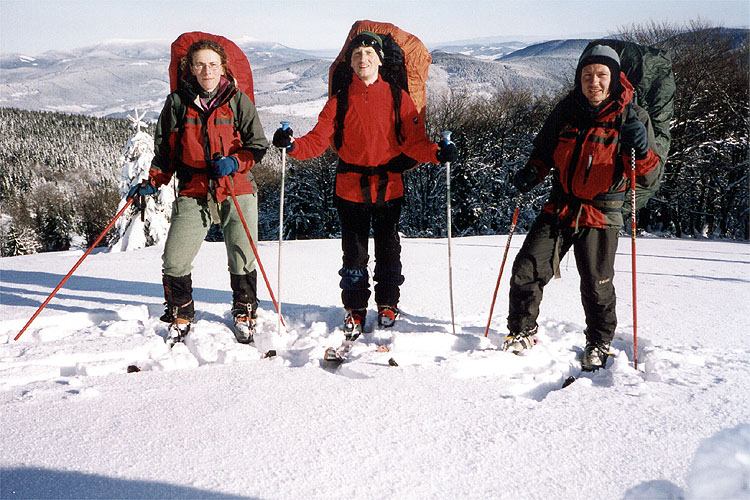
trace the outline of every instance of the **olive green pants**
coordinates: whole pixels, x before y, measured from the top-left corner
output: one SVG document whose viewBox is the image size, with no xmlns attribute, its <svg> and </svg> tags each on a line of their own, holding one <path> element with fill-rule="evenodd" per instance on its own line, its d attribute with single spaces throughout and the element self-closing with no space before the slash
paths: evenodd
<svg viewBox="0 0 750 500">
<path fill-rule="evenodd" d="M 162 258 L 164 275 L 178 277 L 190 274 L 193 267 L 192 264 L 211 225 L 211 217 L 206 200 L 179 196 L 173 204 L 170 226 Z M 232 198 L 227 198 L 219 206 L 220 225 L 223 231 L 228 263 L 229 273 L 237 275 L 247 275 L 255 269 L 255 256 Z M 253 239 L 253 243 L 257 241 L 258 223 L 257 194 L 237 195 L 238 202 Z"/>
</svg>

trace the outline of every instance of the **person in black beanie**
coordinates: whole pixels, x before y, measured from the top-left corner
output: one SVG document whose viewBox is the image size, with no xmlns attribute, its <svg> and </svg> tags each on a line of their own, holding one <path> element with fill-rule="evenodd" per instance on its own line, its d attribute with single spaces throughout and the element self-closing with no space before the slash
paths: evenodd
<svg viewBox="0 0 750 500">
<path fill-rule="evenodd" d="M 589 371 L 604 367 L 617 323 L 615 307 L 614 264 L 619 229 L 623 224 L 622 208 L 631 170 L 631 156 L 635 155 L 636 176 L 655 175 L 659 158 L 650 146 L 654 138 L 648 114 L 633 102 L 634 88 L 621 71 L 618 53 L 607 45 L 595 45 L 583 53 L 578 62 L 573 90 L 556 105 L 533 142 L 533 150 L 525 166 L 514 175 L 513 182 L 518 191 L 529 192 L 552 171 L 552 191 L 549 199 L 534 222 L 513 264 L 510 288 L 508 324 L 509 333 L 503 345 L 504 349 L 517 353 L 533 347 L 538 329 L 537 320 L 544 287 L 553 277 L 560 277 L 559 261 L 572 246 L 580 278 L 581 298 L 586 319 L 584 355 L 581 368 Z"/>
<path fill-rule="evenodd" d="M 433 143 L 426 136 L 425 125 L 408 93 L 396 85 L 385 81 L 379 73 L 385 58 L 381 36 L 371 31 L 361 31 L 351 39 L 345 52 L 346 85 L 328 100 L 314 128 L 302 137 L 294 138 L 291 129 L 278 129 L 272 140 L 276 147 L 285 148 L 291 157 L 302 160 L 319 156 L 332 144 L 339 157 L 336 176 L 335 201 L 340 221 L 343 256 L 340 277 L 341 296 L 345 311 L 344 332 L 347 338 L 356 338 L 364 330 L 370 291 L 368 264 L 368 240 L 371 228 L 374 236 L 375 269 L 373 274 L 375 299 L 378 310 L 378 324 L 382 327 L 392 327 L 399 314 L 400 287 L 404 281 L 400 256 L 401 249 L 398 225 L 404 198 L 403 172 L 419 163 L 455 162 L 458 153 L 455 144 L 446 142 Z"/>
</svg>

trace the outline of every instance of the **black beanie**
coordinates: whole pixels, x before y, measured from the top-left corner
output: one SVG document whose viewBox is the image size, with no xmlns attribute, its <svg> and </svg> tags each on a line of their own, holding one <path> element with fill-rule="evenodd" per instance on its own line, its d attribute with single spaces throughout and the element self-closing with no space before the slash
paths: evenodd
<svg viewBox="0 0 750 500">
<path fill-rule="evenodd" d="M 578 88 L 581 84 L 580 80 L 582 71 L 585 66 L 592 64 L 601 64 L 605 65 L 610 69 L 611 75 L 610 91 L 613 95 L 620 87 L 620 59 L 618 53 L 612 48 L 606 45 L 596 45 L 584 51 L 580 58 L 578 64 L 576 71 L 576 78 L 575 83 Z"/>
<path fill-rule="evenodd" d="M 350 42 L 347 49 L 347 62 L 351 63 L 351 55 L 355 48 L 362 47 L 372 47 L 376 52 L 382 64 L 384 61 L 385 57 L 383 49 L 383 45 L 381 37 L 374 32 L 365 30 L 357 34 Z"/>
</svg>

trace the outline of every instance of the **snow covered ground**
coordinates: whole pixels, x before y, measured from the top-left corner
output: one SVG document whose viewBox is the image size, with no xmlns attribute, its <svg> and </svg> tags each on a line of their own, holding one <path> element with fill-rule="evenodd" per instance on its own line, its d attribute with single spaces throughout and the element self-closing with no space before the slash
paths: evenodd
<svg viewBox="0 0 750 500">
<path fill-rule="evenodd" d="M 406 282 L 402 290 L 403 318 L 392 331 L 369 327 L 346 364 L 336 369 L 320 364 L 324 349 L 342 340 L 337 269 L 341 265 L 339 240 L 284 242 L 282 309 L 290 332 L 278 337 L 276 314 L 261 280 L 260 333 L 256 347 L 236 344 L 230 329 L 230 290 L 223 243 L 205 243 L 195 263 L 196 325 L 186 344 L 169 351 L 164 342 L 159 247 L 120 253 L 93 252 L 17 343 L 12 339 L 81 255 L 80 250 L 0 259 L 0 400 L 3 430 L 0 436 L 0 498 L 100 498 L 407 499 L 750 498 L 750 360 L 748 356 L 750 249 L 746 243 L 638 238 L 638 371 L 633 369 L 630 241 L 622 238 L 616 261 L 619 324 L 608 369 L 584 376 L 563 390 L 564 379 L 579 374 L 584 322 L 574 261 L 563 260 L 563 278 L 549 284 L 541 312 L 539 342 L 527 355 L 517 356 L 497 350 L 504 334 L 510 264 L 524 237 L 514 236 L 488 339 L 483 336 L 506 236 L 454 238 L 453 259 L 457 335 L 451 333 L 447 283 L 447 253 L 445 240 L 405 239 L 403 255 Z M 271 283 L 276 288 L 277 242 L 260 242 L 259 249 Z M 275 358 L 261 357 L 270 349 L 278 350 Z"/>
</svg>

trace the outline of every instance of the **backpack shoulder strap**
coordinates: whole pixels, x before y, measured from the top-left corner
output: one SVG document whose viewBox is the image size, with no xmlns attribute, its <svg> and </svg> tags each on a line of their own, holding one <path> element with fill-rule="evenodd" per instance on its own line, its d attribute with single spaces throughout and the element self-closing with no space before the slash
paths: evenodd
<svg viewBox="0 0 750 500">
<path fill-rule="evenodd" d="M 240 130 L 239 123 L 239 116 L 238 112 L 240 95 L 238 90 L 229 100 L 228 104 L 233 115 L 234 130 L 237 132 Z"/>
<path fill-rule="evenodd" d="M 175 115 L 177 119 L 176 128 L 181 131 L 185 122 L 185 118 L 187 110 L 187 106 L 182 102 L 182 98 L 178 92 L 173 92 L 171 96 L 172 100 L 172 107 Z"/>
</svg>

